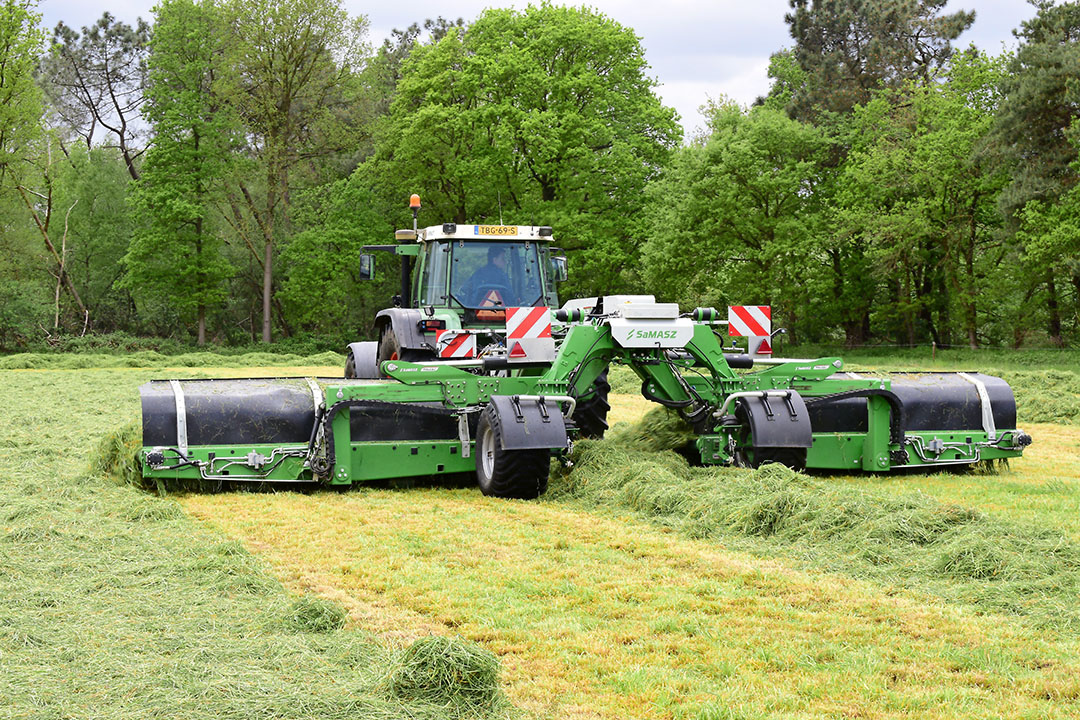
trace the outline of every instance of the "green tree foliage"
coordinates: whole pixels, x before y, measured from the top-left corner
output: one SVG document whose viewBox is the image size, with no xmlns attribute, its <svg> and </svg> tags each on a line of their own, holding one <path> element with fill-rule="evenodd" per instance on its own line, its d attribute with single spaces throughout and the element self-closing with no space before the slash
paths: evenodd
<svg viewBox="0 0 1080 720">
<path fill-rule="evenodd" d="M 150 26 L 140 18 L 134 27 L 117 20 L 106 11 L 96 23 L 77 32 L 61 22 L 54 29 L 52 52 L 43 59 L 41 66 L 43 85 L 50 97 L 52 109 L 59 117 L 64 128 L 78 134 L 89 148 L 95 143 L 99 130 L 110 136 L 123 157 L 132 180 L 138 178 L 137 160 L 145 149 L 140 119 L 140 109 L 144 101 L 143 90 L 146 79 L 146 58 Z"/>
<path fill-rule="evenodd" d="M 196 320 L 198 344 L 206 343 L 206 310 L 220 304 L 226 296 L 226 281 L 232 271 L 222 254 L 222 239 L 210 226 L 213 203 L 229 167 L 237 133 L 236 122 L 216 91 L 226 40 L 222 12 L 210 0 L 164 0 L 157 8 L 157 21 L 151 47 L 147 101 L 143 112 L 154 129 L 154 142 L 147 155 L 143 175 L 136 186 L 132 202 L 141 220 L 124 261 L 127 268 L 126 285 L 140 298 L 165 299 L 186 319 Z"/>
<path fill-rule="evenodd" d="M 40 134 L 39 121 L 42 110 L 40 94 L 34 82 L 34 70 L 44 37 L 38 27 L 40 16 L 36 11 L 36 3 L 31 0 L 5 0 L 0 7 L 0 185 L 9 185 L 27 159 L 29 145 Z"/>
<path fill-rule="evenodd" d="M 996 208 L 997 195 L 1007 178 L 981 162 L 976 149 L 992 125 L 1000 98 L 997 89 L 1005 71 L 1006 58 L 990 58 L 973 51 L 955 56 L 945 69 L 945 80 L 930 84 L 911 84 L 896 91 L 881 91 L 871 102 L 856 108 L 851 152 L 843 169 L 836 201 L 836 227 L 839 237 L 857 238 L 867 246 L 878 298 L 874 319 L 877 330 L 898 342 L 914 343 L 929 337 L 940 344 L 951 344 L 958 335 L 973 348 L 979 344 L 979 327 L 1017 319 L 1011 315 L 1001 318 L 998 291 L 1007 277 L 1001 270 L 1009 266 L 997 232 L 1002 222 Z"/>
<path fill-rule="evenodd" d="M 1080 176 L 1077 165 L 1077 123 L 1080 113 L 1080 4 L 1069 2 L 1058 5 L 1051 0 L 1039 0 L 1037 16 L 1025 22 L 1016 34 L 1022 40 L 1003 85 L 1005 96 L 993 133 L 989 136 L 987 155 L 1010 169 L 1011 182 L 1001 194 L 1000 205 L 1010 220 L 1028 267 L 1026 288 L 1021 292 L 1024 303 L 1041 298 L 1049 336 L 1058 344 L 1063 342 L 1063 319 L 1072 307 L 1074 328 L 1080 307 L 1080 260 L 1068 236 L 1073 200 L 1062 197 L 1073 192 Z M 1074 290 L 1070 299 L 1067 287 L 1071 284 Z"/>
<path fill-rule="evenodd" d="M 41 130 L 40 122 L 42 114 L 41 95 L 32 78 L 44 38 L 38 26 L 40 19 L 34 2 L 7 0 L 0 6 L 0 197 L 5 211 L 12 212 L 14 198 L 21 200 L 24 210 L 14 217 L 4 216 L 6 245 L 11 253 L 0 266 L 0 302 L 11 305 L 0 317 L 0 343 L 26 337 L 40 325 L 45 312 L 22 313 L 12 311 L 46 295 L 42 287 L 48 277 L 43 273 L 33 273 L 32 268 L 47 267 L 55 280 L 53 295 L 53 328 L 59 328 L 62 292 L 70 296 L 78 307 L 84 329 L 88 320 L 88 314 L 67 270 L 66 226 L 60 243 L 54 243 L 52 230 L 54 169 L 53 138 Z M 36 228 L 38 237 L 44 241 L 47 260 L 25 267 L 12 261 L 35 258 L 39 255 L 28 247 L 29 236 L 24 232 L 28 225 Z"/>
<path fill-rule="evenodd" d="M 380 257 L 380 282 L 357 281 L 361 245 L 382 243 L 411 220 L 403 200 L 415 191 L 423 197 L 422 225 L 451 221 L 553 225 L 558 244 L 571 251 L 571 279 L 562 296 L 648 291 L 684 304 L 770 303 L 779 321 L 803 340 L 953 344 L 1072 343 L 1080 331 L 1080 12 L 1078 3 L 1033 0 L 1038 14 L 1017 31 L 1018 53 L 997 59 L 951 47 L 975 13 L 946 10 L 946 0 L 788 0 L 793 46 L 772 55 L 770 93 L 749 110 L 723 102 L 709 106 L 709 127 L 682 148 L 674 111 L 661 105 L 636 33 L 595 10 L 543 3 L 522 9 L 488 9 L 470 24 L 438 17 L 397 31 L 373 53 L 365 43 L 366 20 L 349 16 L 342 0 L 160 0 L 155 25 L 122 23 L 108 14 L 77 33 L 60 22 L 46 51 L 33 1 L 0 0 L 0 349 L 53 339 L 57 332 L 112 329 L 229 341 L 298 333 L 336 342 L 364 337 L 398 281 L 394 260 Z"/>
<path fill-rule="evenodd" d="M 993 134 L 992 152 L 1004 162 L 1012 164 L 1012 180 L 1002 197 L 1003 209 L 1010 214 L 1032 199 L 1052 200 L 1077 182 L 1078 172 L 1071 166 L 1077 158 L 1077 150 L 1066 133 L 1080 114 L 1080 6 L 1074 2 L 1056 5 L 1052 2 L 1037 2 L 1039 10 L 1034 19 L 1024 22 L 1017 34 L 1021 42 L 1003 83 L 1004 98 Z"/>
<path fill-rule="evenodd" d="M 772 304 L 786 324 L 808 330 L 816 328 L 815 315 L 820 304 L 823 251 L 817 240 L 821 230 L 820 192 L 830 143 L 819 129 L 789 118 L 782 110 L 766 106 L 744 111 L 732 103 L 712 107 L 708 139 L 679 151 L 669 171 L 649 189 L 647 241 L 642 256 L 647 288 L 657 294 L 684 304 Z"/>
<path fill-rule="evenodd" d="M 952 54 L 951 42 L 974 22 L 975 13 L 962 11 L 946 15 L 942 11 L 948 0 L 788 0 L 792 11 L 785 16 L 795 43 L 793 57 L 805 74 L 792 99 L 791 110 L 799 118 L 812 118 L 824 111 L 845 113 L 855 106 L 869 101 L 873 92 L 880 88 L 897 88 L 916 77 L 926 83 L 936 76 L 938 69 Z"/>
<path fill-rule="evenodd" d="M 290 231 L 289 203 L 293 188 L 291 176 L 297 165 L 346 148 L 354 139 L 349 120 L 354 78 L 364 59 L 367 22 L 363 17 L 351 18 L 339 0 L 231 0 L 228 6 L 235 34 L 229 42 L 230 100 L 243 121 L 251 143 L 249 148 L 265 181 L 262 188 L 253 188 L 242 178 L 236 184 L 259 231 L 262 248 L 260 262 L 263 276 L 262 341 L 271 341 L 275 242 Z"/>
<path fill-rule="evenodd" d="M 452 21 L 439 16 L 434 19 L 427 19 L 422 23 L 413 23 L 404 30 L 393 29 L 390 37 L 385 40 L 365 69 L 365 81 L 371 88 L 376 98 L 375 115 L 382 116 L 389 112 L 390 104 L 395 96 L 398 84 L 402 77 L 402 65 L 411 52 L 421 41 L 422 36 L 426 34 L 429 42 L 436 43 L 451 32 L 462 32 L 466 26 L 462 17 Z"/>
<path fill-rule="evenodd" d="M 324 337 L 338 337 L 345 343 L 367 336 L 377 311 L 387 306 L 395 284 L 395 273 L 386 268 L 379 267 L 379 283 L 360 282 L 357 274 L 362 246 L 366 244 L 385 244 L 394 230 L 386 218 L 376 211 L 373 195 L 354 177 L 306 191 L 297 203 L 296 224 L 307 228 L 293 237 L 282 252 L 283 282 L 279 293 L 285 312 L 298 331 L 314 333 Z M 391 256 L 385 255 L 379 258 L 389 260 Z"/>
<path fill-rule="evenodd" d="M 55 205 L 65 210 L 64 222 L 67 226 L 68 259 L 66 268 L 86 305 L 91 310 L 95 329 L 108 332 L 134 327 L 137 321 L 130 295 L 120 282 L 123 272 L 121 260 L 127 251 L 134 227 L 128 205 L 130 178 L 125 160 L 117 149 L 98 146 L 88 150 L 79 144 L 70 149 L 65 162 L 57 163 Z"/>
<path fill-rule="evenodd" d="M 679 136 L 673 110 L 664 107 L 654 93 L 655 82 L 645 75 L 646 65 L 639 40 L 633 32 L 593 10 L 558 7 L 546 3 L 523 10 L 487 10 L 463 33 L 450 31 L 439 41 L 414 48 L 404 64 L 397 94 L 377 138 L 375 158 L 363 170 L 384 198 L 405 198 L 409 191 L 420 191 L 432 220 L 478 221 L 491 220 L 554 226 L 561 243 L 575 252 L 576 291 L 608 291 L 631 287 L 624 271 L 636 259 L 641 229 L 634 219 L 642 207 L 644 187 L 666 161 Z"/>
</svg>

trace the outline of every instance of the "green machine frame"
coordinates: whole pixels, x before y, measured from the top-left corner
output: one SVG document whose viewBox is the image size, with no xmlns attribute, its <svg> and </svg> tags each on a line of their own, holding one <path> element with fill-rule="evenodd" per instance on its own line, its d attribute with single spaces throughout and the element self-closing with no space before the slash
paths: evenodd
<svg viewBox="0 0 1080 720">
<path fill-rule="evenodd" d="M 695 427 L 697 455 L 705 465 L 757 465 L 768 461 L 821 470 L 885 472 L 899 468 L 933 467 L 1019 457 L 1031 438 L 1019 429 L 994 425 L 992 403 L 979 379 L 965 376 L 973 388 L 969 394 L 982 421 L 959 428 L 911 427 L 905 416 L 905 402 L 894 390 L 895 377 L 846 374 L 840 357 L 779 361 L 755 371 L 748 356 L 726 354 L 715 328 L 716 310 L 701 307 L 688 317 L 669 304 L 605 300 L 610 312 L 558 311 L 563 332 L 554 363 L 522 370 L 497 357 L 442 363 L 383 362 L 381 369 L 388 379 L 374 382 L 320 381 L 321 400 L 313 406 L 311 439 L 306 443 L 283 444 L 265 443 L 142 447 L 141 456 L 145 478 L 271 482 L 317 482 L 339 486 L 376 480 L 468 472 L 477 468 L 476 419 L 487 410 L 502 427 L 500 452 L 566 452 L 576 436 L 570 419 L 575 402 L 610 364 L 625 364 L 640 378 L 644 397 L 678 411 Z M 354 439 L 350 415 L 362 408 L 366 412 L 400 409 L 440 415 L 458 431 L 427 439 Z M 822 431 L 811 418 L 824 418 L 839 401 L 858 408 L 858 426 Z M 200 421 L 189 413 L 183 420 L 189 426 Z"/>
</svg>

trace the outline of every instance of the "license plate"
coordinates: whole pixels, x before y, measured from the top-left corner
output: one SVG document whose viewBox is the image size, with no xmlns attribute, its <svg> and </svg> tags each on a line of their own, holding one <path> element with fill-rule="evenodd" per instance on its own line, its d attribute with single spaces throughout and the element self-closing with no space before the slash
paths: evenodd
<svg viewBox="0 0 1080 720">
<path fill-rule="evenodd" d="M 516 236 L 518 233 L 518 226 L 507 226 L 501 225 L 497 226 L 491 225 L 477 225 L 475 235 L 500 236 Z"/>
</svg>

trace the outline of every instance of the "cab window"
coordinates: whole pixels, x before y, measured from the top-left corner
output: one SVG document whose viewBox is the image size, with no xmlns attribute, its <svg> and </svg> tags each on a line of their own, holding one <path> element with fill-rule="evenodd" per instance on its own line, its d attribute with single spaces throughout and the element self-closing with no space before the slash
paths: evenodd
<svg viewBox="0 0 1080 720">
<path fill-rule="evenodd" d="M 541 304 L 543 295 L 537 243 L 493 242 L 469 242 L 465 243 L 451 243 L 451 297 L 461 306 L 474 309 L 519 306 L 532 306 Z"/>
</svg>

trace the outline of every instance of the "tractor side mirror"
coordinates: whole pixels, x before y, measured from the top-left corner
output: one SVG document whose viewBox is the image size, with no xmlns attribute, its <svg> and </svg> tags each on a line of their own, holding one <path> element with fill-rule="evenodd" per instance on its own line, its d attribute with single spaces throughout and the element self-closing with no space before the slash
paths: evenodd
<svg viewBox="0 0 1080 720">
<path fill-rule="evenodd" d="M 360 255 L 359 274 L 359 278 L 362 280 L 375 280 L 375 258 L 373 255 L 364 253 Z"/>
<path fill-rule="evenodd" d="M 565 282 L 568 278 L 568 259 L 564 256 L 552 256 L 552 265 L 555 282 Z"/>
</svg>

